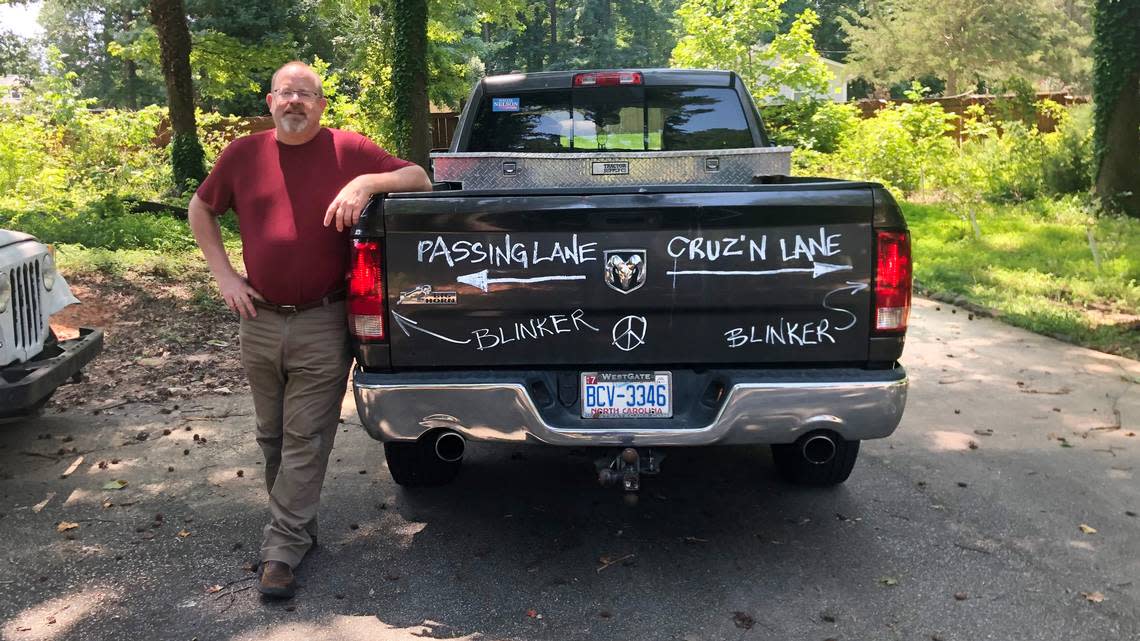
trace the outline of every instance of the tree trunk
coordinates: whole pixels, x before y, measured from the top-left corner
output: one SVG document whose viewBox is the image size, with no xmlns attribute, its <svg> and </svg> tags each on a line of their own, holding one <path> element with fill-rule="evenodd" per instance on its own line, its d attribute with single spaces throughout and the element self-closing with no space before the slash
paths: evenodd
<svg viewBox="0 0 1140 641">
<path fill-rule="evenodd" d="M 1140 218 L 1140 118 L 1140 70 L 1136 70 L 1128 77 L 1122 90 L 1113 104 L 1104 105 L 1108 115 L 1105 130 L 1105 144 L 1097 174 L 1096 192 L 1110 206 L 1118 207 L 1130 216 Z M 1098 102 L 1097 109 L 1102 108 Z"/>
<path fill-rule="evenodd" d="M 101 43 L 98 66 L 100 81 L 99 95 L 102 106 L 111 107 L 118 105 L 114 97 L 115 90 L 111 67 L 114 61 L 109 52 L 109 47 L 113 40 L 112 36 L 114 28 L 112 21 L 112 11 L 108 8 L 104 8 L 102 14 L 100 39 Z"/>
<path fill-rule="evenodd" d="M 123 60 L 123 79 L 124 103 L 126 107 L 133 110 L 138 108 L 138 97 L 137 92 L 138 82 L 137 63 L 133 60 L 128 58 Z M 128 29 L 134 19 L 134 12 L 128 9 L 124 11 L 121 24 L 124 30 Z"/>
<path fill-rule="evenodd" d="M 402 157 L 418 164 L 430 172 L 429 104 L 427 90 L 427 22 L 428 15 L 427 0 L 393 0 L 390 5 L 393 18 L 393 114 L 396 119 L 398 151 Z"/>
<path fill-rule="evenodd" d="M 956 96 L 958 93 L 958 75 L 957 70 L 951 69 L 947 69 L 946 83 L 944 91 L 944 96 Z"/>
<path fill-rule="evenodd" d="M 133 110 L 138 108 L 137 84 L 138 80 L 137 69 L 137 65 L 134 60 L 126 59 L 124 62 L 124 103 L 127 108 Z"/>
<path fill-rule="evenodd" d="M 1105 207 L 1123 211 L 1131 216 L 1140 218 L 1140 92 L 1140 0 L 1096 0 L 1094 10 L 1093 48 L 1094 140 L 1096 171 L 1095 188 Z"/>
<path fill-rule="evenodd" d="M 169 112 L 173 133 L 171 147 L 173 174 L 176 187 L 181 190 L 185 190 L 200 182 L 205 176 L 203 151 L 197 137 L 190 61 L 191 41 L 186 15 L 182 0 L 150 0 L 149 7 L 150 20 L 155 27 L 160 47 L 160 60 L 167 93 Z"/>
<path fill-rule="evenodd" d="M 526 68 L 527 72 L 538 72 L 544 69 L 544 52 L 542 46 L 542 34 L 543 12 L 540 6 L 535 6 L 533 12 L 533 24 L 526 24 L 526 35 L 535 34 L 535 46 L 528 48 L 526 54 Z"/>
<path fill-rule="evenodd" d="M 550 35 L 551 55 L 555 55 L 555 50 L 557 46 L 557 0 L 548 0 L 547 4 L 550 23 Z"/>
</svg>

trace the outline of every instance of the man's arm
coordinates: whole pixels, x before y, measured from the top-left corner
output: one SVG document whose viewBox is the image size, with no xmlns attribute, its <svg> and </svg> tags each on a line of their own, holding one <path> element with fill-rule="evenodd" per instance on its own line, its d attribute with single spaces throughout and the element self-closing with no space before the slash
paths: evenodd
<svg viewBox="0 0 1140 641">
<path fill-rule="evenodd" d="M 425 171 L 416 164 L 385 173 L 361 175 L 349 182 L 340 192 L 328 207 L 323 221 L 326 227 L 335 222 L 338 231 L 350 228 L 359 220 L 361 213 L 369 198 L 378 193 L 388 193 L 418 191 L 431 191 L 432 186 Z"/>
<path fill-rule="evenodd" d="M 215 279 L 226 305 L 245 319 L 257 316 L 252 299 L 264 300 L 260 294 L 233 268 L 225 251 L 220 226 L 214 211 L 195 194 L 188 205 L 188 219 L 191 230 L 204 255 L 209 268 Z"/>
</svg>

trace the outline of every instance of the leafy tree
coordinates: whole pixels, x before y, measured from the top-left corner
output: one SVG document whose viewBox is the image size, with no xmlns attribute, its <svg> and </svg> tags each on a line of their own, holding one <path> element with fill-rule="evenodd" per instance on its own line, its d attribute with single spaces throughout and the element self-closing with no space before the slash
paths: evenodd
<svg viewBox="0 0 1140 641">
<path fill-rule="evenodd" d="M 1140 0 L 1097 0 L 1095 17 L 1094 60 L 1095 129 L 1094 136 L 1097 169 L 1096 192 L 1111 206 L 1117 206 L 1133 217 L 1140 217 Z"/>
<path fill-rule="evenodd" d="M 138 61 L 128 56 L 116 56 L 111 53 L 112 46 L 133 43 L 147 27 L 145 0 L 111 0 L 104 2 L 89 0 L 44 0 L 38 19 L 45 31 L 44 40 L 61 51 L 67 70 L 76 73 L 82 95 L 96 99 L 101 106 L 133 106 L 158 101 L 162 94 L 162 80 L 156 65 L 147 71 L 139 68 Z"/>
<path fill-rule="evenodd" d="M 194 95 L 190 69 L 191 40 L 182 0 L 150 0 L 149 15 L 158 37 L 162 67 L 167 93 L 169 112 L 173 133 L 171 147 L 171 155 L 174 183 L 181 190 L 185 190 L 202 181 L 205 176 L 204 153 L 198 138 L 195 118 Z"/>
<path fill-rule="evenodd" d="M 946 94 L 954 95 L 982 80 L 999 81 L 1014 75 L 1047 76 L 1059 71 L 1054 52 L 1072 47 L 1073 33 L 1079 33 L 1079 26 L 1058 9 L 1053 0 L 954 0 L 879 0 L 866 15 L 853 17 L 843 22 L 850 44 L 849 62 L 855 71 L 878 83 L 890 83 L 930 74 L 946 78 Z"/>
<path fill-rule="evenodd" d="M 579 5 L 565 0 L 526 0 L 519 9 L 515 20 L 499 20 L 496 27 L 484 29 L 485 59 L 488 73 L 501 73 L 516 70 L 533 71 L 567 69 L 665 66 L 676 41 L 672 28 L 673 16 L 680 0 L 631 0 L 619 2 L 600 0 L 590 0 Z"/>
<path fill-rule="evenodd" d="M 811 36 L 812 30 L 818 23 L 818 17 L 812 9 L 805 9 L 786 32 L 776 33 L 783 16 L 781 9 L 784 0 L 741 0 L 737 2 L 724 2 L 720 0 L 685 0 L 677 11 L 682 34 L 672 54 L 671 66 L 678 67 L 729 69 L 738 71 L 755 98 L 762 100 L 776 96 L 783 85 L 794 90 L 819 94 L 826 92 L 830 73 L 816 52 Z"/>
<path fill-rule="evenodd" d="M 30 40 L 10 31 L 0 29 L 0 75 L 13 75 L 28 79 L 38 76 L 40 71 L 34 46 Z"/>
<path fill-rule="evenodd" d="M 846 35 L 843 29 L 843 19 L 853 15 L 864 15 L 867 11 L 867 0 L 787 0 L 782 8 L 786 16 L 780 26 L 780 32 L 789 30 L 796 17 L 806 9 L 812 9 L 819 17 L 819 26 L 812 32 L 816 49 L 823 57 L 842 62 L 846 60 L 848 53 Z"/>
</svg>

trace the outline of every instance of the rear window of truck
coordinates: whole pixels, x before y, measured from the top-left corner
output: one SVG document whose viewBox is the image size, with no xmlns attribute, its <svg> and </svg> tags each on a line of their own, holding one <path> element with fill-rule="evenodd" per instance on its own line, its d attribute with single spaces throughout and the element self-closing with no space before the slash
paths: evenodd
<svg viewBox="0 0 1140 641">
<path fill-rule="evenodd" d="M 478 107 L 467 149 L 474 152 L 510 152 L 559 153 L 601 151 L 673 151 L 747 148 L 755 146 L 739 96 L 734 89 L 697 87 L 592 87 L 588 88 L 549 90 L 487 96 Z"/>
</svg>

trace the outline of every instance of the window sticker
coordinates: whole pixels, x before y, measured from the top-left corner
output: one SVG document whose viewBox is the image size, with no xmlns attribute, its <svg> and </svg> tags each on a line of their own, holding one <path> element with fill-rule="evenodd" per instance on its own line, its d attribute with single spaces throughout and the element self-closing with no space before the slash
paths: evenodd
<svg viewBox="0 0 1140 641">
<path fill-rule="evenodd" d="M 496 97 L 492 99 L 492 112 L 518 112 L 520 109 L 520 97 Z"/>
</svg>

